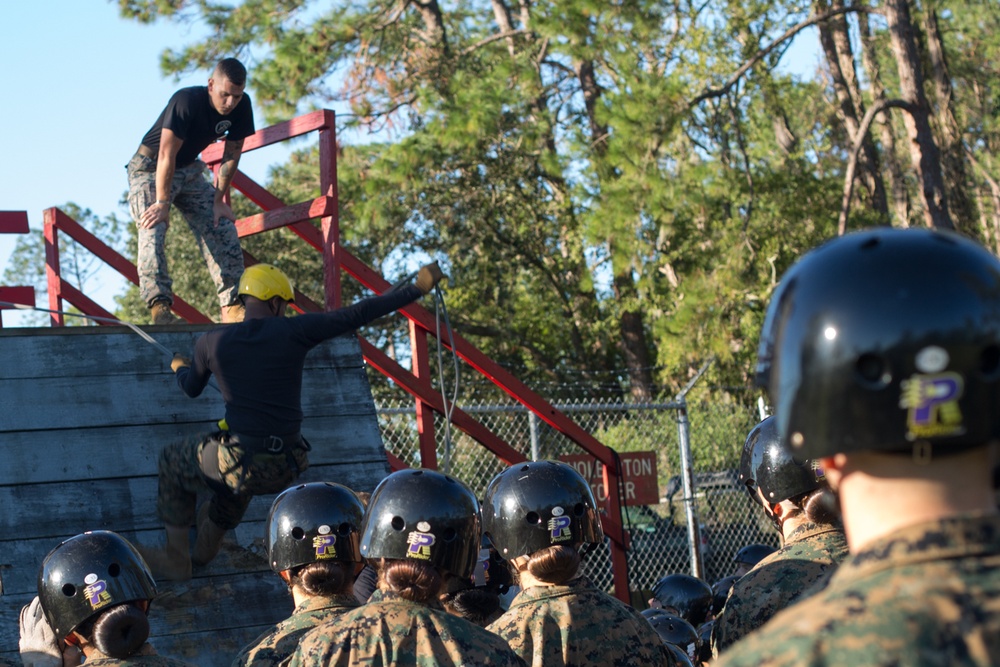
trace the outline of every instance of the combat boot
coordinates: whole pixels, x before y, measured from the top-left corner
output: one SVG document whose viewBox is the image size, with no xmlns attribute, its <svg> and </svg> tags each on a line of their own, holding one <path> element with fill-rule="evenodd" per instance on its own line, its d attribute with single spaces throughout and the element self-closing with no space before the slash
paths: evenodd
<svg viewBox="0 0 1000 667">
<path fill-rule="evenodd" d="M 190 553 L 190 545 L 189 528 L 185 526 L 176 526 L 166 525 L 165 529 L 166 533 L 166 545 L 162 548 L 158 548 L 136 545 L 154 576 L 157 580 L 186 581 L 192 577 L 192 563 Z"/>
<path fill-rule="evenodd" d="M 221 307 L 221 319 L 222 323 L 234 323 L 243 322 L 245 315 L 245 307 L 241 304 L 233 304 L 233 305 Z"/>
<path fill-rule="evenodd" d="M 219 526 L 209 517 L 210 502 L 205 502 L 201 507 L 198 514 L 196 537 L 192 557 L 193 562 L 198 565 L 205 565 L 214 559 L 220 548 L 226 529 Z"/>
<path fill-rule="evenodd" d="M 156 299 L 150 307 L 153 325 L 164 325 L 176 323 L 177 319 L 171 312 L 171 307 L 170 302 L 166 299 Z"/>
</svg>

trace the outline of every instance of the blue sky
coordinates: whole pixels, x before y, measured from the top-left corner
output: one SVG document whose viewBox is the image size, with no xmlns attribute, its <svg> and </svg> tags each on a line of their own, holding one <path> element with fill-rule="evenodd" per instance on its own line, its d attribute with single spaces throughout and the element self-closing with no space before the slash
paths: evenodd
<svg viewBox="0 0 1000 667">
<path fill-rule="evenodd" d="M 127 220 L 128 212 L 117 204 L 126 188 L 125 165 L 175 89 L 185 86 L 204 85 L 210 73 L 202 71 L 179 80 L 161 75 L 158 56 L 166 47 L 181 47 L 202 35 L 201 26 L 160 22 L 151 26 L 119 18 L 117 3 L 106 0 L 48 0 L 4 3 L 0 32 L 0 163 L 0 210 L 27 210 L 31 227 L 41 228 L 43 209 L 72 201 L 103 218 L 112 212 Z M 783 59 L 783 65 L 806 77 L 814 71 L 818 60 L 815 31 L 803 32 Z M 289 151 L 285 147 L 271 147 L 245 155 L 239 167 L 261 183 L 266 180 L 268 166 L 285 161 Z M 123 290 L 125 281 L 109 269 L 93 298 L 110 310 L 114 309 L 113 296 Z M 6 265 L 17 238 L 0 234 L 0 275 Z M 3 326 L 19 326 L 19 314 L 4 310 Z M 257 114 L 258 129 L 264 124 Z"/>
</svg>

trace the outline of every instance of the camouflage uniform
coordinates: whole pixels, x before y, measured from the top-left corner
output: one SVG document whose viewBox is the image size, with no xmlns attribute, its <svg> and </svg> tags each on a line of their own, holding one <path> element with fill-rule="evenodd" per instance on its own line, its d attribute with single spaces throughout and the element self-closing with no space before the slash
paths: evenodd
<svg viewBox="0 0 1000 667">
<path fill-rule="evenodd" d="M 124 667 L 128 666 L 147 667 L 192 667 L 191 664 L 156 654 L 152 646 L 146 642 L 136 654 L 124 659 L 108 657 L 95 650 L 96 654 L 86 659 L 85 664 L 89 667 Z"/>
<path fill-rule="evenodd" d="M 243 257 L 237 230 L 233 221 L 222 220 L 215 227 L 214 214 L 215 187 L 208 179 L 206 165 L 198 159 L 190 164 L 176 168 L 170 190 L 170 202 L 181 212 L 198 242 L 208 267 L 209 273 L 216 286 L 220 306 L 228 306 L 238 302 L 238 283 L 244 269 Z M 169 276 L 165 251 L 165 243 L 168 225 L 160 223 L 150 228 L 138 227 L 138 244 L 137 265 L 140 281 L 140 296 L 147 305 L 160 298 L 172 299 L 172 281 Z M 156 160 L 136 153 L 127 165 L 129 187 L 128 200 L 131 215 L 137 224 L 145 210 L 156 201 Z"/>
<path fill-rule="evenodd" d="M 365 665 L 369 667 L 396 665 L 431 665 L 524 666 L 523 662 L 516 656 L 502 639 L 463 619 L 447 613 L 437 605 L 431 606 L 408 601 L 392 593 L 377 590 L 369 603 L 311 631 L 301 639 L 297 650 L 289 663 L 289 667 Z"/>
<path fill-rule="evenodd" d="M 563 665 L 605 667 L 652 667 L 674 664 L 659 637 L 647 620 L 630 607 L 593 586 L 588 579 L 581 577 L 565 585 L 533 587 L 522 591 L 512 602 L 509 610 L 487 628 L 505 639 L 517 655 L 536 667 Z"/>
<path fill-rule="evenodd" d="M 1000 664 L 1000 515 L 966 515 L 909 526 L 872 542 L 843 562 L 830 578 L 827 588 L 775 616 L 766 626 L 731 647 L 713 667 L 731 667 L 735 665 L 851 665 L 856 667 L 902 665 L 986 666 Z"/>
<path fill-rule="evenodd" d="M 735 583 L 723 609 L 715 620 L 712 637 L 713 652 L 717 655 L 744 636 L 760 627 L 777 613 L 800 599 L 808 589 L 811 595 L 849 554 L 846 539 L 842 527 L 806 522 L 792 532 L 781 549 L 760 561 L 754 568 Z"/>
<path fill-rule="evenodd" d="M 244 449 L 227 445 L 224 434 L 214 433 L 208 436 L 199 436 L 165 446 L 160 453 L 157 515 L 166 525 L 183 526 L 190 525 L 194 520 L 198 492 L 213 491 L 208 515 L 214 523 L 225 530 L 238 526 L 254 495 L 279 492 L 293 482 L 308 466 L 307 451 L 299 446 L 289 452 L 297 469 L 293 471 L 286 454 L 258 454 L 250 458 L 245 474 L 242 462 Z M 218 442 L 218 469 L 221 473 L 221 483 L 207 478 L 203 472 L 203 451 Z"/>
<path fill-rule="evenodd" d="M 310 597 L 298 605 L 291 616 L 263 634 L 242 650 L 232 664 L 232 667 L 276 667 L 292 655 L 303 635 L 316 626 L 329 622 L 359 606 L 353 595 L 335 595 L 328 597 Z"/>
</svg>

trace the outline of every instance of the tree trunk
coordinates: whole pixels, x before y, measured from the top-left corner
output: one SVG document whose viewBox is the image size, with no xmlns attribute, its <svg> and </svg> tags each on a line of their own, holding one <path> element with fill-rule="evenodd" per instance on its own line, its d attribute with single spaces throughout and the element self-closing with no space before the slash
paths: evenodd
<svg viewBox="0 0 1000 667">
<path fill-rule="evenodd" d="M 440 46 L 442 55 L 449 56 L 449 48 L 443 15 L 437 0 L 411 0 L 421 16 L 425 27 L 424 35 L 428 44 Z"/>
<path fill-rule="evenodd" d="M 864 113 L 864 107 L 857 79 L 845 15 L 840 14 L 818 25 L 820 41 L 828 63 L 834 89 L 839 103 L 838 114 L 846 130 L 849 142 L 852 146 L 858 142 L 859 135 L 858 131 L 860 120 Z M 865 136 L 858 162 L 858 177 L 867 192 L 870 205 L 887 224 L 889 219 L 885 189 L 881 176 L 877 151 L 870 136 Z M 841 0 L 834 0 L 832 8 L 825 0 L 815 0 L 814 6 L 816 14 L 843 7 Z"/>
<path fill-rule="evenodd" d="M 903 116 L 909 137 L 909 145 L 912 164 L 918 175 L 921 184 L 920 191 L 926 223 L 929 227 L 954 229 L 948 206 L 941 166 L 939 150 L 935 142 L 930 123 L 929 105 L 923 90 L 923 77 L 907 0 L 885 0 L 884 11 L 890 33 L 892 49 L 897 65 L 900 82 L 900 96 L 911 105 L 910 111 Z"/>
<path fill-rule="evenodd" d="M 510 10 L 502 0 L 491 0 L 494 16 L 501 34 L 512 32 L 512 27 Z M 511 56 L 515 56 L 515 45 L 513 37 L 508 36 L 506 40 L 508 51 Z"/>
<path fill-rule="evenodd" d="M 621 333 L 620 346 L 630 378 L 630 393 L 633 399 L 641 401 L 651 400 L 653 383 L 643 316 L 641 310 L 622 308 L 619 324 Z M 596 79 L 593 62 L 587 60 L 579 62 L 576 69 L 582 92 L 591 132 L 591 143 L 598 163 L 602 162 L 607 150 L 608 128 L 597 119 L 596 106 L 602 90 Z M 629 262 L 621 262 L 614 259 L 617 255 L 614 238 L 609 236 L 608 242 L 612 265 L 614 291 L 619 304 L 637 302 L 637 294 Z M 601 179 L 615 178 L 606 168 L 598 168 Z"/>
<path fill-rule="evenodd" d="M 953 98 L 951 81 L 939 28 L 935 3 L 931 0 L 925 0 L 923 4 L 924 12 L 924 23 L 927 50 L 935 92 L 937 122 L 941 138 L 942 167 L 947 190 L 949 207 L 957 226 L 972 225 L 977 218 L 974 203 L 967 195 L 968 178 L 960 128 L 954 114 L 952 103 Z"/>
<path fill-rule="evenodd" d="M 882 145 L 881 160 L 887 174 L 891 196 L 893 214 L 899 226 L 908 227 L 910 219 L 910 201 L 902 168 L 899 162 L 896 144 L 896 139 L 891 115 L 887 113 L 875 117 L 879 127 L 879 137 Z M 859 27 L 862 44 L 862 62 L 871 90 L 874 102 L 886 99 L 884 86 L 881 80 L 880 67 L 875 44 L 871 34 L 869 14 L 859 15 Z"/>
</svg>

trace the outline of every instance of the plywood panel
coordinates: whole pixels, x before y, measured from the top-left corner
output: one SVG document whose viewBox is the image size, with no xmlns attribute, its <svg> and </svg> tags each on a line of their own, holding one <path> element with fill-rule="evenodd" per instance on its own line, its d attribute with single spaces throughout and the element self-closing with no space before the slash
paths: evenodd
<svg viewBox="0 0 1000 667">
<path fill-rule="evenodd" d="M 170 356 L 129 329 L 122 327 L 66 327 L 29 329 L 0 329 L 0 351 L 3 357 L 17 362 L 0 364 L 0 380 L 13 379 L 59 377 L 126 376 L 138 371 L 145 373 L 170 372 Z M 357 337 L 353 334 L 346 334 L 330 340 L 311 351 L 306 359 L 306 368 L 357 367 L 363 364 Z M 190 326 L 170 327 L 171 332 L 155 331 L 156 327 L 148 327 L 154 340 L 167 349 L 191 357 L 196 338 L 211 327 Z"/>
<path fill-rule="evenodd" d="M 139 477 L 95 480 L 89 479 L 60 483 L 7 486 L 0 487 L 0 535 L 15 537 L 19 540 L 72 535 L 86 530 L 99 528 L 119 531 L 141 530 L 161 527 L 155 513 L 157 478 L 153 476 Z M 297 481 L 335 481 L 358 490 L 370 490 L 386 473 L 385 458 L 367 461 L 357 459 L 347 464 L 329 464 L 309 467 Z M 274 495 L 263 495 L 253 500 L 246 514 L 247 519 L 263 519 Z"/>
<path fill-rule="evenodd" d="M 0 450 L 4 463 L 0 468 L 0 485 L 68 481 L 84 478 L 115 477 L 128 477 L 157 474 L 158 456 L 164 444 L 202 435 L 214 429 L 214 421 L 196 423 L 165 425 L 149 425 L 15 432 L 3 434 Z M 338 414 L 329 416 L 307 418 L 303 425 L 303 433 L 313 448 L 309 460 L 316 465 L 337 462 L 346 464 L 358 461 L 370 461 L 373 457 L 373 443 L 381 444 L 381 435 L 376 421 Z"/>
<path fill-rule="evenodd" d="M 218 391 L 209 387 L 197 398 L 189 398 L 177 385 L 172 372 L 113 377 L 103 376 L 2 380 L 0 388 L 4 409 L 0 414 L 0 432 L 102 427 L 135 424 L 180 424 L 218 420 L 225 414 L 224 404 Z M 314 369 L 302 380 L 303 414 L 316 415 L 344 414 L 349 415 L 374 415 L 375 411 L 367 378 L 363 369 Z"/>
</svg>

